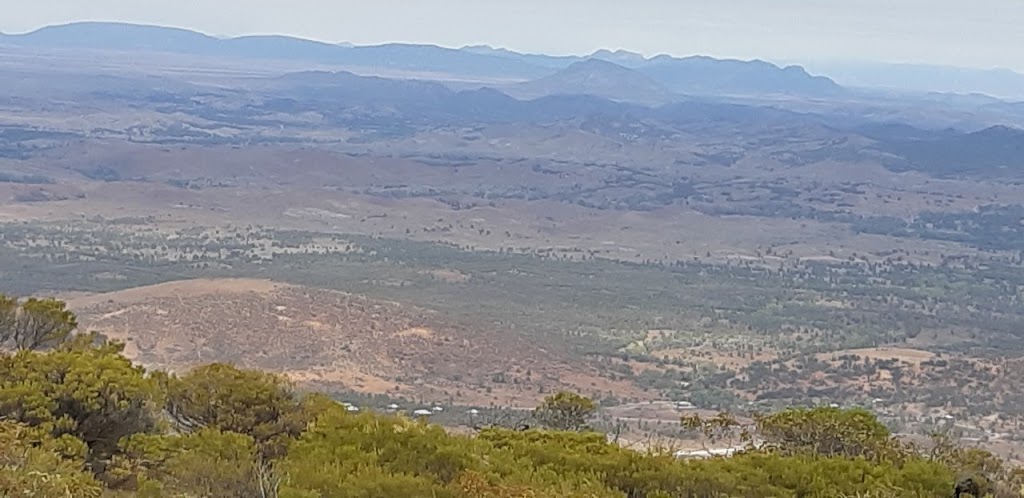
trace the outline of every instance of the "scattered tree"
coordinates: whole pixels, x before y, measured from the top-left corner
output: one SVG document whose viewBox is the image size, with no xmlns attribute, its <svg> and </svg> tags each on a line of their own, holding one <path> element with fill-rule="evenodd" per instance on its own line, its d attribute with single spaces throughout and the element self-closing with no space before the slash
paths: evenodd
<svg viewBox="0 0 1024 498">
<path fill-rule="evenodd" d="M 158 424 L 153 412 L 160 401 L 159 387 L 141 369 L 121 354 L 123 347 L 118 344 L 104 344 L 94 348 L 91 335 L 80 338 L 50 352 L 20 351 L 10 356 L 0 355 L 0 419 L 12 420 L 45 430 L 56 437 L 66 434 L 76 437 L 88 447 L 88 462 L 95 472 L 101 472 L 106 460 L 116 452 L 118 441 L 124 436 L 154 430 Z"/>
<path fill-rule="evenodd" d="M 585 497 L 592 498 L 641 498 L 741 496 L 750 498 L 859 496 L 922 498 L 949 496 L 951 487 L 969 496 L 1019 497 L 1022 474 L 987 452 L 942 446 L 930 455 L 898 443 L 873 415 L 863 410 L 803 409 L 756 417 L 751 428 L 725 414 L 709 419 L 684 417 L 684 425 L 712 438 L 741 434 L 746 439 L 764 441 L 733 457 L 686 461 L 658 451 L 636 452 L 609 441 L 606 434 L 584 430 L 597 407 L 591 399 L 565 392 L 550 396 L 534 412 L 536 419 L 553 430 L 483 428 L 474 436 L 453 434 L 434 424 L 365 411 L 355 414 L 322 395 L 300 396 L 279 376 L 220 365 L 203 366 L 179 378 L 141 369 L 122 355 L 122 347 L 79 334 L 46 351 L 23 350 L 0 354 L 0 496 L 36 498 L 62 497 L 320 497 L 527 498 Z M 161 423 L 165 416 L 177 425 Z M 957 480 L 966 471 L 971 479 Z"/>
<path fill-rule="evenodd" d="M 535 409 L 534 415 L 536 420 L 545 426 L 556 430 L 577 431 L 585 430 L 589 419 L 598 410 L 595 402 L 589 398 L 572 393 L 563 391 L 546 397 L 542 404 Z"/>
<path fill-rule="evenodd" d="M 271 457 L 283 452 L 288 440 L 298 436 L 305 427 L 309 419 L 309 415 L 302 400 L 287 381 L 280 376 L 258 371 L 242 370 L 226 364 L 213 364 L 196 368 L 181 378 L 167 378 L 167 411 L 180 428 L 187 431 L 210 428 L 251 436 L 264 456 Z"/>
<path fill-rule="evenodd" d="M 889 458 L 899 455 L 900 446 L 888 429 L 871 413 L 863 409 L 816 408 L 812 409 L 792 409 L 756 418 L 757 431 L 763 439 L 766 448 L 786 454 L 812 454 L 830 457 L 842 457 Z"/>
<path fill-rule="evenodd" d="M 31 298 L 22 303 L 11 297 L 0 295 L 0 348 L 26 350 L 52 348 L 69 339 L 72 333 L 77 327 L 77 317 L 66 309 L 66 303 L 55 299 L 41 299 Z"/>
<path fill-rule="evenodd" d="M 0 496 L 34 498 L 97 498 L 102 495 L 103 489 L 100 483 L 84 470 L 86 449 L 82 442 L 67 436 L 55 438 L 44 430 L 9 421 L 0 421 Z"/>
<path fill-rule="evenodd" d="M 270 465 L 261 463 L 255 442 L 250 436 L 213 429 L 202 429 L 188 435 L 138 434 L 126 438 L 122 443 L 122 451 L 108 473 L 108 479 L 118 482 L 119 487 L 151 496 L 193 496 L 235 498 L 265 498 L 277 496 L 277 477 L 267 476 Z"/>
</svg>

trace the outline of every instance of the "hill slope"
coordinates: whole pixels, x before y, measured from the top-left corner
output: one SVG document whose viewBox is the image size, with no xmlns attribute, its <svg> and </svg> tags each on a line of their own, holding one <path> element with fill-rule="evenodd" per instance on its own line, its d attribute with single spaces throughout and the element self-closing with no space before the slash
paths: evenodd
<svg viewBox="0 0 1024 498">
<path fill-rule="evenodd" d="M 509 94 L 516 96 L 532 98 L 556 95 L 580 94 L 597 96 L 616 101 L 655 104 L 667 103 L 673 100 L 672 94 L 658 82 L 638 72 L 616 64 L 598 59 L 591 59 L 575 63 L 553 75 L 507 88 Z"/>
<path fill-rule="evenodd" d="M 462 392 L 461 401 L 471 403 L 531 404 L 544 396 L 537 388 L 576 387 L 564 381 L 569 378 L 597 381 L 582 365 L 570 366 L 562 358 L 519 337 L 511 337 L 486 330 L 470 329 L 429 310 L 357 295 L 253 279 L 202 279 L 179 281 L 72 299 L 68 306 L 78 313 L 82 327 L 128 343 L 125 354 L 147 366 L 179 370 L 203 363 L 224 362 L 285 373 L 296 380 L 332 390 L 346 389 L 377 394 L 398 390 L 402 393 L 439 396 Z M 530 382 L 494 385 L 490 380 L 495 373 Z"/>
<path fill-rule="evenodd" d="M 841 87 L 828 78 L 810 75 L 802 68 L 796 65 L 782 68 L 760 60 L 749 61 L 723 60 L 700 56 L 680 59 L 667 56 L 658 56 L 641 66 L 637 70 L 662 83 L 672 90 L 680 93 L 710 95 L 721 94 L 742 94 L 746 95 L 773 94 L 823 96 L 840 93 Z"/>
<path fill-rule="evenodd" d="M 946 134 L 939 134 L 934 138 L 885 141 L 881 146 L 883 150 L 900 156 L 904 161 L 892 166 L 897 171 L 914 170 L 940 177 L 982 177 L 993 178 L 1005 176 L 1021 176 L 1024 172 L 1024 130 L 1003 126 L 994 126 L 976 132 L 956 135 Z"/>
</svg>

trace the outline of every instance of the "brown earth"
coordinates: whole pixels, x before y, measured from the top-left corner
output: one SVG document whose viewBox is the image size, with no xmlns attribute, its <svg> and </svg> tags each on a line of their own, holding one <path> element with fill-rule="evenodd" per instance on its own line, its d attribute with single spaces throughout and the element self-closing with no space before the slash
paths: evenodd
<svg viewBox="0 0 1024 498">
<path fill-rule="evenodd" d="M 827 361 L 838 357 L 852 355 L 875 360 L 895 360 L 902 363 L 918 366 L 925 361 L 935 358 L 936 354 L 932 352 L 917 349 L 890 347 L 878 347 L 874 348 L 869 348 L 846 350 L 841 350 L 828 353 L 818 354 L 818 360 Z"/>
<path fill-rule="evenodd" d="M 0 185 L 0 221 L 56 221 L 82 216 L 122 217 L 147 215 L 158 226 L 180 226 L 239 224 L 430 241 L 488 250 L 511 248 L 538 251 L 576 259 L 589 256 L 626 260 L 702 260 L 712 262 L 759 260 L 776 265 L 780 261 L 760 254 L 768 247 L 790 259 L 844 260 L 855 254 L 863 256 L 884 251 L 904 250 L 908 259 L 933 262 L 940 255 L 975 255 L 977 250 L 956 243 L 853 233 L 844 225 L 804 219 L 764 216 L 706 214 L 681 202 L 643 212 L 593 209 L 554 199 L 559 196 L 529 200 L 481 197 L 480 192 L 499 184 L 571 194 L 574 185 L 595 188 L 616 175 L 613 169 L 597 167 L 568 168 L 558 176 L 532 170 L 532 162 L 480 159 L 469 165 L 436 167 L 409 157 L 353 157 L 334 151 L 273 145 L 238 148 L 218 146 L 156 146 L 110 140 L 66 144 L 28 160 L 9 165 L 9 169 L 42 174 L 56 179 L 52 185 Z M 965 182 L 951 184 L 910 174 L 894 174 L 877 168 L 870 170 L 878 184 L 868 188 L 883 196 L 896 187 L 903 200 L 887 206 L 896 211 L 881 211 L 874 199 L 860 199 L 852 209 L 854 213 L 909 216 L 928 207 L 923 200 L 936 188 L 963 194 L 964 210 L 989 202 L 1013 203 L 1021 199 L 1019 191 L 1003 186 Z M 757 183 L 732 185 L 721 171 L 704 169 L 693 171 L 737 197 L 746 191 L 761 192 Z M 392 197 L 365 193 L 396 185 L 451 191 L 437 196 Z M 797 189 L 807 181 L 808 171 L 767 173 L 750 165 L 760 181 L 780 181 Z M 110 165 L 124 181 L 106 182 L 86 179 L 78 170 L 84 165 Z M 177 188 L 165 183 L 184 180 L 210 182 L 194 189 Z M 456 209 L 441 200 L 469 205 Z M 46 201 L 23 202 L 27 196 Z"/>
<path fill-rule="evenodd" d="M 627 383 L 601 378 L 585 365 L 572 362 L 520 336 L 464 326 L 429 310 L 343 293 L 253 279 L 196 279 L 135 288 L 117 292 L 72 297 L 68 306 L 79 315 L 82 330 L 96 331 L 126 344 L 126 354 L 146 366 L 178 371 L 210 362 L 230 362 L 240 366 L 280 372 L 301 383 L 321 389 L 420 397 L 451 398 L 454 402 L 475 405 L 532 406 L 548 392 L 561 387 L 585 391 L 616 392 L 643 397 L 643 393 Z M 491 380 L 498 373 L 507 379 L 500 383 Z"/>
</svg>

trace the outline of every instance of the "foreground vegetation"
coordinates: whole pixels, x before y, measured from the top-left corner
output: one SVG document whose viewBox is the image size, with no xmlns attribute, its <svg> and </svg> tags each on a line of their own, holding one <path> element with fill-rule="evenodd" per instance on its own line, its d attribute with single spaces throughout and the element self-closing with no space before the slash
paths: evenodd
<svg viewBox="0 0 1024 498">
<path fill-rule="evenodd" d="M 749 431 L 727 415 L 708 420 L 691 417 L 682 421 L 686 428 L 703 431 L 709 440 L 739 431 L 749 449 L 733 457 L 686 461 L 655 450 L 642 453 L 622 448 L 586 426 L 596 407 L 590 400 L 566 392 L 551 396 L 536 410 L 534 421 L 540 428 L 480 427 L 474 435 L 454 435 L 439 426 L 401 416 L 354 412 L 323 395 L 299 393 L 280 376 L 217 364 L 202 366 L 182 375 L 145 370 L 122 355 L 122 346 L 90 334 L 73 334 L 74 317 L 55 302 L 6 300 L 0 334 L 5 350 L 0 356 L 0 496 L 37 497 L 574 497 L 948 497 L 956 483 L 976 496 L 1021 497 L 1023 475 L 986 452 L 938 444 L 927 453 L 899 441 L 867 411 L 828 409 L 792 410 L 758 418 Z M 16 333 L 41 340 L 11 342 Z"/>
</svg>

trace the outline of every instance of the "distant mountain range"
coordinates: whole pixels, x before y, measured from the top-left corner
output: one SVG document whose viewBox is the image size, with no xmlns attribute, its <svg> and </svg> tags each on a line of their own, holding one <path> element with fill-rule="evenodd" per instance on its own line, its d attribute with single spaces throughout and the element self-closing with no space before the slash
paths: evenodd
<svg viewBox="0 0 1024 498">
<path fill-rule="evenodd" d="M 886 88 L 890 89 L 917 92 L 939 92 L 963 94 L 982 94 L 1005 99 L 1024 100 L 1024 74 L 1005 69 L 978 69 L 918 64 L 893 64 L 866 62 L 815 62 L 807 64 L 811 69 L 829 75 L 842 85 L 854 87 Z"/>
<path fill-rule="evenodd" d="M 184 113 L 228 129 L 243 127 L 284 130 L 298 122 L 361 131 L 353 140 L 412 139 L 425 130 L 465 130 L 494 125 L 552 127 L 620 140 L 658 141 L 683 135 L 727 143 L 700 160 L 729 167 L 747 148 L 758 149 L 775 142 L 732 143 L 732 137 L 771 131 L 774 142 L 783 137 L 803 143 L 810 137 L 831 139 L 797 156 L 782 154 L 774 159 L 793 167 L 817 160 L 878 160 L 894 171 L 920 171 L 934 176 L 992 178 L 1019 177 L 1024 153 L 1024 104 L 1010 104 L 986 97 L 936 94 L 912 96 L 847 91 L 827 79 L 811 76 L 799 67 L 780 68 L 764 62 L 723 61 L 704 57 L 644 57 L 626 52 L 599 51 L 587 58 L 524 55 L 483 47 L 456 49 L 409 45 L 351 47 L 280 37 L 252 37 L 223 40 L 183 30 L 122 25 L 86 24 L 45 29 L 33 34 L 2 37 L 0 43 L 21 46 L 167 52 L 247 58 L 255 65 L 266 56 L 375 67 L 424 68 L 437 72 L 447 68 L 476 76 L 487 70 L 504 78 L 497 82 L 462 85 L 420 79 L 367 76 L 351 71 L 306 71 L 242 77 L 229 76 L 212 84 L 142 71 L 95 71 L 89 66 L 36 78 L 16 70 L 0 71 L 0 102 L 6 96 L 39 103 L 64 102 L 90 107 L 100 103 L 118 102 L 170 115 Z M 183 140 L 198 143 L 229 143 L 232 137 L 198 131 Z M 979 126 L 955 126 L 937 109 L 978 119 Z M 827 97 L 783 99 L 742 97 L 753 94 Z M 541 75 L 523 79 L 522 66 Z M 510 74 L 518 74 L 519 82 L 507 83 Z"/>
<path fill-rule="evenodd" d="M 792 126 L 812 125 L 819 122 L 818 117 L 768 107 L 731 104 L 692 98 L 655 107 L 632 101 L 628 98 L 614 99 L 600 94 L 605 87 L 598 82 L 573 93 L 561 92 L 557 86 L 544 89 L 547 95 L 527 100 L 517 99 L 493 88 L 457 91 L 435 82 L 360 76 L 346 72 L 309 71 L 249 82 L 249 90 L 264 97 L 257 108 L 290 114 L 309 112 L 323 115 L 325 119 L 349 126 L 394 128 L 396 123 L 437 126 L 442 125 L 472 126 L 483 123 L 532 123 L 541 124 L 592 120 L 596 123 L 627 123 L 647 121 L 691 128 L 696 127 L 770 124 Z M 591 74 L 607 74 L 632 80 L 637 74 L 630 70 L 607 62 L 589 60 L 543 81 L 555 85 L 566 84 L 574 76 L 585 77 Z M 635 82 L 644 90 L 650 82 L 640 79 Z M 196 109 L 199 114 L 208 111 Z"/>
<path fill-rule="evenodd" d="M 1024 100 L 1024 74 L 1004 69 L 975 69 L 915 64 L 894 64 L 863 62 L 815 62 L 784 67 L 758 60 L 744 61 L 695 56 L 682 58 L 663 55 L 649 58 L 623 50 L 599 50 L 587 56 L 558 56 L 522 53 L 483 45 L 449 48 L 430 45 L 396 44 L 357 46 L 341 43 L 335 44 L 284 36 L 246 36 L 234 38 L 219 38 L 184 29 L 119 23 L 83 22 L 42 28 L 26 34 L 12 35 L 0 34 L 0 45 L 40 49 L 52 48 L 158 52 L 241 59 L 278 59 L 334 66 L 363 73 L 376 69 L 445 75 L 492 86 L 518 82 L 534 82 L 533 88 L 548 86 L 558 88 L 557 80 L 568 82 L 580 75 L 558 74 L 583 61 L 601 60 L 632 70 L 656 82 L 660 89 L 650 88 L 651 94 L 639 95 L 641 76 L 621 73 L 623 89 L 602 89 L 597 94 L 612 98 L 628 93 L 626 101 L 659 102 L 663 100 L 662 90 L 677 95 L 716 96 L 781 96 L 832 97 L 846 95 L 844 88 L 878 88 L 919 93 L 930 92 L 988 95 L 1004 99 Z M 595 81 L 610 76 L 606 68 L 593 76 Z M 811 75 L 809 71 L 832 77 Z M 516 89 L 504 86 L 512 94 Z"/>
<path fill-rule="evenodd" d="M 478 75 L 482 77 L 500 77 L 514 75 L 523 78 L 539 77 L 548 74 L 548 70 L 523 62 L 428 45 L 389 44 L 376 46 L 356 47 L 340 44 L 333 44 L 283 36 L 248 36 L 226 39 L 217 38 L 185 29 L 119 23 L 83 22 L 42 28 L 33 32 L 20 35 L 2 35 L 0 43 L 32 48 L 79 48 L 126 51 L 144 51 L 233 58 L 298 60 L 324 64 L 392 68 L 423 71 L 441 71 L 457 75 Z"/>
<path fill-rule="evenodd" d="M 383 68 L 436 73 L 478 79 L 482 82 L 509 81 L 532 81 L 533 88 L 563 89 L 574 81 L 590 81 L 589 85 L 600 85 L 601 94 L 612 98 L 623 93 L 633 101 L 662 102 L 668 94 L 711 95 L 776 95 L 823 96 L 841 92 L 841 87 L 827 78 L 811 75 L 798 66 L 783 68 L 761 61 L 720 60 L 707 57 L 677 58 L 663 55 L 648 59 L 630 52 L 601 50 L 587 57 L 534 55 L 481 46 L 456 49 L 427 45 L 391 44 L 372 46 L 333 44 L 281 36 L 250 36 L 222 39 L 183 29 L 117 23 L 85 22 L 48 27 L 22 35 L 0 35 L 0 44 L 31 48 L 80 48 L 125 51 L 146 51 L 237 58 L 298 60 L 343 67 Z M 576 64 L 589 60 L 602 60 L 626 69 L 620 72 L 608 66 Z"/>
</svg>

